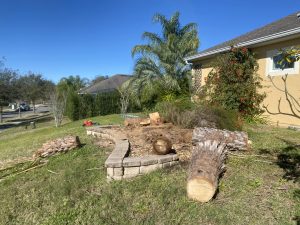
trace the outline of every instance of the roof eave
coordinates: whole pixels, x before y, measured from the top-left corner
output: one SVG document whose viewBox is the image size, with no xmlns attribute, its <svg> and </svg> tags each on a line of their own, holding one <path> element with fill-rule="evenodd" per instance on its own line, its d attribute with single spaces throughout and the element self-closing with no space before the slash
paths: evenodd
<svg viewBox="0 0 300 225">
<path fill-rule="evenodd" d="M 259 44 L 260 45 L 268 44 L 269 42 L 277 39 L 281 39 L 286 37 L 291 36 L 298 34 L 300 34 L 300 27 L 296 28 L 281 32 L 266 36 L 248 41 L 239 43 L 233 46 L 240 47 L 248 47 L 252 46 L 252 47 Z M 210 58 L 219 53 L 221 53 L 230 50 L 231 46 L 227 46 L 221 48 L 206 52 L 197 54 L 193 56 L 187 57 L 184 59 L 188 62 L 190 62 L 195 60 L 204 59 Z"/>
</svg>

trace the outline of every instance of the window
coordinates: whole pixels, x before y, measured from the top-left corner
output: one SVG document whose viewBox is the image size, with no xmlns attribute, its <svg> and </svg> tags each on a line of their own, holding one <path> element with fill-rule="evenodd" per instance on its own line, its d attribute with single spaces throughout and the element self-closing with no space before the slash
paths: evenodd
<svg viewBox="0 0 300 225">
<path fill-rule="evenodd" d="M 268 51 L 267 54 L 267 58 L 266 73 L 267 77 L 268 75 L 273 76 L 289 74 L 299 74 L 299 62 L 294 62 L 290 63 L 280 64 L 281 56 L 282 55 L 278 55 L 278 51 L 276 50 L 272 51 Z"/>
</svg>

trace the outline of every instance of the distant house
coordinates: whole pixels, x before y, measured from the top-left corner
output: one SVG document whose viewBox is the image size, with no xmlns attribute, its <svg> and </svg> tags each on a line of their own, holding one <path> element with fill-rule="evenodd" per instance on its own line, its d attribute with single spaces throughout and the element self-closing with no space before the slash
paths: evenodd
<svg viewBox="0 0 300 225">
<path fill-rule="evenodd" d="M 112 92 L 116 90 L 125 82 L 131 78 L 131 75 L 117 74 L 110 77 L 109 78 L 96 83 L 88 87 L 81 89 L 79 93 L 82 94 L 91 94 L 95 95 L 99 93 Z"/>
<path fill-rule="evenodd" d="M 297 62 L 290 64 L 282 71 L 278 66 L 278 62 L 273 59 L 280 49 L 296 46 L 300 46 L 300 13 L 295 13 L 286 17 L 233 39 L 217 45 L 201 52 L 193 56 L 186 58 L 186 61 L 192 65 L 192 70 L 194 85 L 198 87 L 205 84 L 205 79 L 211 70 L 212 70 L 211 63 L 219 53 L 229 51 L 232 45 L 239 47 L 246 47 L 252 50 L 256 55 L 258 61 L 259 67 L 258 73 L 263 80 L 264 90 L 267 94 L 264 104 L 269 106 L 270 111 L 274 112 L 278 111 L 278 99 L 282 99 L 280 110 L 283 112 L 289 112 L 289 107 L 287 102 L 284 102 L 285 97 L 283 93 L 277 90 L 271 83 L 268 78 L 268 76 L 272 76 L 275 83 L 282 86 L 281 77 L 286 74 L 289 74 L 288 83 L 287 82 L 288 88 L 293 96 L 300 100 L 300 81 L 299 62 Z M 282 115 L 271 115 L 266 113 L 271 121 L 282 126 L 295 125 L 300 125 L 300 120 L 290 116 Z"/>
</svg>

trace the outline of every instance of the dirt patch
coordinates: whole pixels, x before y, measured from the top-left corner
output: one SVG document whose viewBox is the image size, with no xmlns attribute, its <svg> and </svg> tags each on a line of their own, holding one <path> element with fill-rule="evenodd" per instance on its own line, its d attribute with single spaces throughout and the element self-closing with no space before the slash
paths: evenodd
<svg viewBox="0 0 300 225">
<path fill-rule="evenodd" d="M 135 157 L 140 156 L 151 155 L 155 154 L 152 151 L 153 147 L 152 145 L 155 139 L 162 136 L 166 137 L 171 140 L 172 144 L 172 148 L 175 150 L 179 157 L 179 161 L 187 161 L 190 159 L 192 148 L 192 141 L 191 143 L 192 135 L 192 129 L 184 129 L 174 126 L 171 124 L 164 124 L 159 126 L 131 127 L 131 126 L 119 128 L 111 128 L 115 130 L 123 132 L 127 137 L 130 143 L 130 156 Z M 105 140 L 99 140 L 96 144 L 102 147 L 112 147 L 112 142 Z"/>
</svg>

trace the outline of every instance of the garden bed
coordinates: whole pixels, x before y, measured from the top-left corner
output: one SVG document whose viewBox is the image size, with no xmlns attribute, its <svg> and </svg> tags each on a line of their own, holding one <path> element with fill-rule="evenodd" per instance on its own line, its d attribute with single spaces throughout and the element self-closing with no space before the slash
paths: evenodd
<svg viewBox="0 0 300 225">
<path fill-rule="evenodd" d="M 191 142 L 192 134 L 192 129 L 183 129 L 178 127 L 171 124 L 165 124 L 157 126 L 133 127 L 112 127 L 111 129 L 117 132 L 121 132 L 125 134 L 130 143 L 130 148 L 129 157 L 138 157 L 150 155 L 154 155 L 153 151 L 153 141 L 157 138 L 162 136 L 166 137 L 171 140 L 172 144 L 172 148 L 176 151 L 180 161 L 187 161 L 190 159 L 192 148 L 192 140 Z M 112 149 L 114 145 L 113 141 L 106 138 L 100 138 L 95 141 L 95 144 L 101 147 Z"/>
</svg>

